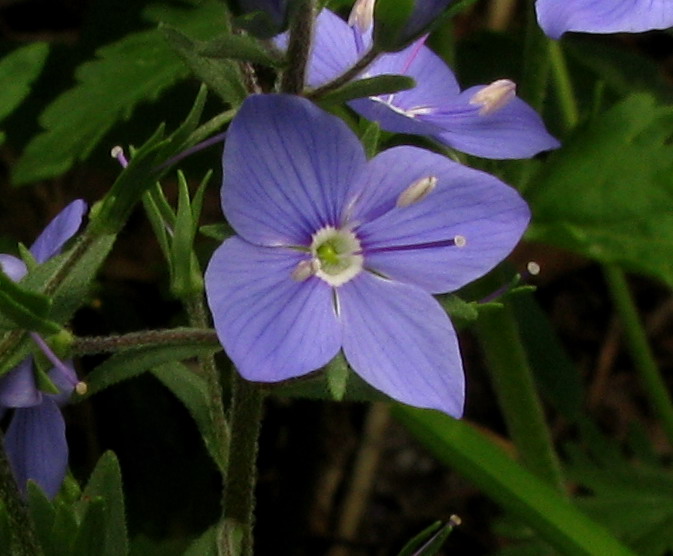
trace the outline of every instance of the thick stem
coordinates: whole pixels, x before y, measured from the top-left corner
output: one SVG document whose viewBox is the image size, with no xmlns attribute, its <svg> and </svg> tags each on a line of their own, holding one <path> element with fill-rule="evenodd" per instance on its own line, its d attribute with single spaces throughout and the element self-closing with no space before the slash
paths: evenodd
<svg viewBox="0 0 673 556">
<path fill-rule="evenodd" d="M 549 430 L 546 425 L 543 411 L 512 308 L 505 301 L 503 309 L 498 311 L 486 311 L 480 314 L 477 324 L 478 335 L 490 369 L 492 382 L 511 437 L 518 451 L 521 462 L 532 472 L 553 486 L 561 492 L 565 491 L 560 465 L 553 444 Z"/>
<path fill-rule="evenodd" d="M 660 373 L 655 359 L 648 342 L 647 336 L 637 310 L 623 271 L 618 267 L 611 265 L 604 265 L 603 269 L 605 278 L 617 311 L 621 319 L 630 353 L 648 395 L 661 422 L 670 444 L 673 445 L 673 403 L 669 394 L 667 386 Z"/>
<path fill-rule="evenodd" d="M 300 0 L 293 11 L 289 32 L 289 40 L 287 54 L 288 67 L 281 78 L 281 92 L 293 94 L 300 94 L 304 87 L 307 68 L 310 55 L 314 22 L 315 22 L 315 0 Z"/>
<path fill-rule="evenodd" d="M 240 556 L 253 556 L 254 494 L 256 479 L 256 463 L 258 439 L 261 426 L 262 408 L 262 394 L 258 386 L 241 378 L 235 371 L 232 378 L 232 403 L 230 417 L 232 434 L 227 477 L 223 503 L 224 509 L 224 528 L 221 532 L 228 538 L 227 547 L 234 546 Z M 237 541 L 232 544 L 232 538 Z"/>
<path fill-rule="evenodd" d="M 16 556 L 41 556 L 43 552 L 38 540 L 25 502 L 14 479 L 4 448 L 4 438 L 0 430 L 0 499 L 8 520 L 10 538 L 2 542 L 8 542 L 9 554 Z"/>
<path fill-rule="evenodd" d="M 212 329 L 190 328 L 179 328 L 167 330 L 156 330 L 137 332 L 116 336 L 94 337 L 76 337 L 71 346 L 72 355 L 89 355 L 103 353 L 109 353 L 127 349 L 148 346 L 165 345 L 201 344 L 214 346 L 219 344 L 216 334 Z"/>
</svg>

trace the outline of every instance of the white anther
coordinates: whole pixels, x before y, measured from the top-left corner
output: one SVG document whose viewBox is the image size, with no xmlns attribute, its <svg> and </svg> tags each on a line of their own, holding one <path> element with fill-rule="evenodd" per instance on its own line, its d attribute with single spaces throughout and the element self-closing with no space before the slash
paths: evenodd
<svg viewBox="0 0 673 556">
<path fill-rule="evenodd" d="M 467 242 L 465 236 L 460 235 L 456 235 L 454 238 L 454 245 L 457 247 L 461 248 L 466 246 Z"/>
<path fill-rule="evenodd" d="M 515 83 L 507 79 L 497 80 L 480 90 L 472 96 L 469 102 L 473 105 L 477 105 L 482 106 L 478 114 L 483 116 L 490 114 L 499 110 L 508 104 L 516 95 L 516 87 Z"/>
<path fill-rule="evenodd" d="M 436 187 L 438 180 L 436 176 L 427 176 L 418 179 L 406 188 L 397 198 L 396 205 L 399 208 L 407 207 L 420 201 L 427 197 Z"/>
<path fill-rule="evenodd" d="M 320 262 L 318 259 L 313 258 L 309 260 L 303 260 L 298 263 L 293 271 L 291 275 L 292 279 L 298 282 L 302 282 L 315 275 L 319 271 L 321 267 Z"/>
<path fill-rule="evenodd" d="M 113 158 L 118 159 L 120 155 L 123 156 L 124 154 L 123 148 L 121 146 L 117 145 L 112 148 L 110 152 L 110 156 Z"/>
<path fill-rule="evenodd" d="M 88 390 L 88 386 L 85 382 L 81 381 L 75 385 L 75 392 L 79 395 L 84 395 L 86 394 Z"/>
<path fill-rule="evenodd" d="M 536 262 L 532 261 L 528 263 L 526 267 L 529 274 L 533 276 L 537 276 L 540 273 L 541 269 L 540 265 Z"/>
<path fill-rule="evenodd" d="M 350 13 L 348 21 L 348 25 L 352 27 L 356 27 L 360 33 L 364 34 L 373 26 L 374 6 L 375 0 L 356 0 L 356 1 Z"/>
</svg>

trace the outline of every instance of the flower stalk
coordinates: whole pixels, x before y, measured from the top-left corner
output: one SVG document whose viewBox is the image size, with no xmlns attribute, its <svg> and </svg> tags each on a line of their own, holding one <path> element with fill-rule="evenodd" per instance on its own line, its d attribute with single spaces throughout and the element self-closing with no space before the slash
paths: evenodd
<svg viewBox="0 0 673 556">
<path fill-rule="evenodd" d="M 308 62 L 310 54 L 316 10 L 314 0 L 299 0 L 291 17 L 289 41 L 287 53 L 288 69 L 282 74 L 280 91 L 291 94 L 300 94 L 304 87 Z"/>
</svg>

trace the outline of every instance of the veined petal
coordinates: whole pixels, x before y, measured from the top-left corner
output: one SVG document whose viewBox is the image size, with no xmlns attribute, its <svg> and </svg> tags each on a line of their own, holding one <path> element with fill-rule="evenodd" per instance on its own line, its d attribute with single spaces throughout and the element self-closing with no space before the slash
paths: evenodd
<svg viewBox="0 0 673 556">
<path fill-rule="evenodd" d="M 365 267 L 399 281 L 412 284 L 434 293 L 452 291 L 483 275 L 510 253 L 525 230 L 530 216 L 527 205 L 517 192 L 493 176 L 458 164 L 440 155 L 418 148 L 405 146 L 386 150 L 371 160 L 363 178 L 360 195 L 354 192 L 352 221 L 363 223 L 356 229 L 365 255 Z M 434 189 L 419 202 L 403 207 L 395 207 L 396 200 L 405 189 L 418 180 L 431 176 L 438 180 Z M 467 241 L 464 246 L 427 247 L 428 243 L 450 240 L 460 235 Z M 383 248 L 423 245 L 420 249 L 388 250 Z"/>
<path fill-rule="evenodd" d="M 536 7 L 538 22 L 546 34 L 552 38 L 557 39 L 566 31 L 574 31 L 594 33 L 640 32 L 655 29 L 665 29 L 673 26 L 673 4 L 668 0 L 537 0 Z"/>
<path fill-rule="evenodd" d="M 476 86 L 466 90 L 449 105 L 445 105 L 441 111 L 420 118 L 443 129 L 434 137 L 446 145 L 466 153 L 486 158 L 503 159 L 529 158 L 543 151 L 558 148 L 561 143 L 548 133 L 542 120 L 535 110 L 519 98 L 514 98 L 506 105 L 488 114 L 480 114 L 479 106 L 470 104 L 470 99 L 485 86 Z"/>
<path fill-rule="evenodd" d="M 243 377 L 252 381 L 273 382 L 303 375 L 328 363 L 338 351 L 341 343 L 341 327 L 336 316 L 332 290 L 326 283 L 314 276 L 300 282 L 292 279 L 292 275 L 300 261 L 305 260 L 305 254 L 290 249 L 262 247 L 250 244 L 235 236 L 227 240 L 214 253 L 205 274 L 206 291 L 216 330 L 221 343 Z"/>
<path fill-rule="evenodd" d="M 430 295 L 414 287 L 386 280 L 371 274 L 364 273 L 338 289 L 340 312 L 344 328 L 343 351 L 352 368 L 368 383 L 396 400 L 417 407 L 437 409 L 455 417 L 461 417 L 464 400 L 464 379 L 456 335 L 446 313 Z"/>
<path fill-rule="evenodd" d="M 45 398 L 41 404 L 28 408 L 20 408 L 15 411 L 5 437 L 5 447 L 10 464 L 20 489 L 25 492 L 27 479 L 34 480 L 44 491 L 49 498 L 53 498 L 59 491 L 67 470 L 68 448 L 65 435 L 65 424 L 60 411 L 53 401 Z"/>
<path fill-rule="evenodd" d="M 81 200 L 75 200 L 67 206 L 51 221 L 32 245 L 30 250 L 38 263 L 42 263 L 49 259 L 60 251 L 68 240 L 75 235 L 81 225 L 82 219 L 86 210 L 86 203 Z"/>
<path fill-rule="evenodd" d="M 309 245 L 311 236 L 317 230 L 327 225 L 336 225 L 343 206 L 348 187 L 361 171 L 365 163 L 364 151 L 359 141 L 342 120 L 321 110 L 306 99 L 287 95 L 253 95 L 246 100 L 229 128 L 223 156 L 224 178 L 222 189 L 222 205 L 225 216 L 240 235 L 249 242 L 261 245 Z"/>
<path fill-rule="evenodd" d="M 18 282 L 24 277 L 27 272 L 27 267 L 23 261 L 11 255 L 4 254 L 0 254 L 0 267 L 5 274 L 14 281 Z"/>
<path fill-rule="evenodd" d="M 16 367 L 0 378 L 0 406 L 11 407 L 13 408 L 34 406 L 42 402 L 42 395 L 36 385 L 34 375 L 32 358 L 26 358 Z"/>
</svg>

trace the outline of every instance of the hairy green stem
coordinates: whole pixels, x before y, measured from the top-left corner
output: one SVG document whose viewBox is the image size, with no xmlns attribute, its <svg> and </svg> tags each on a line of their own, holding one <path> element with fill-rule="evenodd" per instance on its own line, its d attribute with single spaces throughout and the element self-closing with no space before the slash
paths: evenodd
<svg viewBox="0 0 673 556">
<path fill-rule="evenodd" d="M 115 336 L 87 337 L 76 337 L 71 345 L 71 351 L 73 355 L 87 355 L 116 352 L 126 349 L 158 345 L 182 345 L 187 343 L 192 344 L 219 345 L 219 341 L 214 330 L 201 328 L 178 328 L 166 330 L 155 330 L 136 332 Z"/>
<path fill-rule="evenodd" d="M 615 265 L 604 265 L 603 270 L 606 282 L 617 311 L 620 316 L 626 337 L 628 348 L 642 382 L 661 422 L 670 444 L 673 445 L 673 404 L 666 385 L 660 373 L 654 356 L 649 345 L 646 333 L 640 318 L 623 271 Z"/>
<path fill-rule="evenodd" d="M 258 440 L 261 425 L 263 397 L 260 388 L 255 384 L 247 381 L 234 371 L 232 381 L 232 401 L 230 420 L 232 433 L 227 477 L 224 495 L 224 524 L 220 534 L 227 538 L 227 556 L 232 553 L 242 556 L 253 556 L 254 494 L 256 479 L 256 463 Z"/>
<path fill-rule="evenodd" d="M 520 460 L 530 471 L 553 486 L 561 492 L 565 492 L 561 469 L 545 419 L 543 411 L 512 308 L 505 302 L 502 310 L 481 312 L 477 324 L 478 336 L 486 357 L 491 373 L 491 380 L 507 425 L 509 433 L 518 451 Z"/>
<path fill-rule="evenodd" d="M 307 68 L 310 55 L 316 8 L 314 0 L 300 0 L 293 7 L 290 24 L 287 57 L 288 66 L 281 78 L 281 92 L 293 94 L 300 94 L 304 87 Z"/>
<path fill-rule="evenodd" d="M 367 53 L 350 68 L 344 73 L 333 80 L 311 91 L 306 94 L 307 98 L 318 100 L 323 96 L 339 88 L 357 77 L 379 56 L 380 52 L 373 47 Z"/>
<path fill-rule="evenodd" d="M 0 540 L 3 544 L 3 548 L 8 548 L 11 556 L 41 556 L 43 552 L 36 535 L 33 523 L 26 504 L 21 494 L 14 478 L 4 448 L 4 438 L 0 430 L 0 505 L 4 507 L 4 512 L 7 517 L 10 535 L 9 539 Z"/>
</svg>

